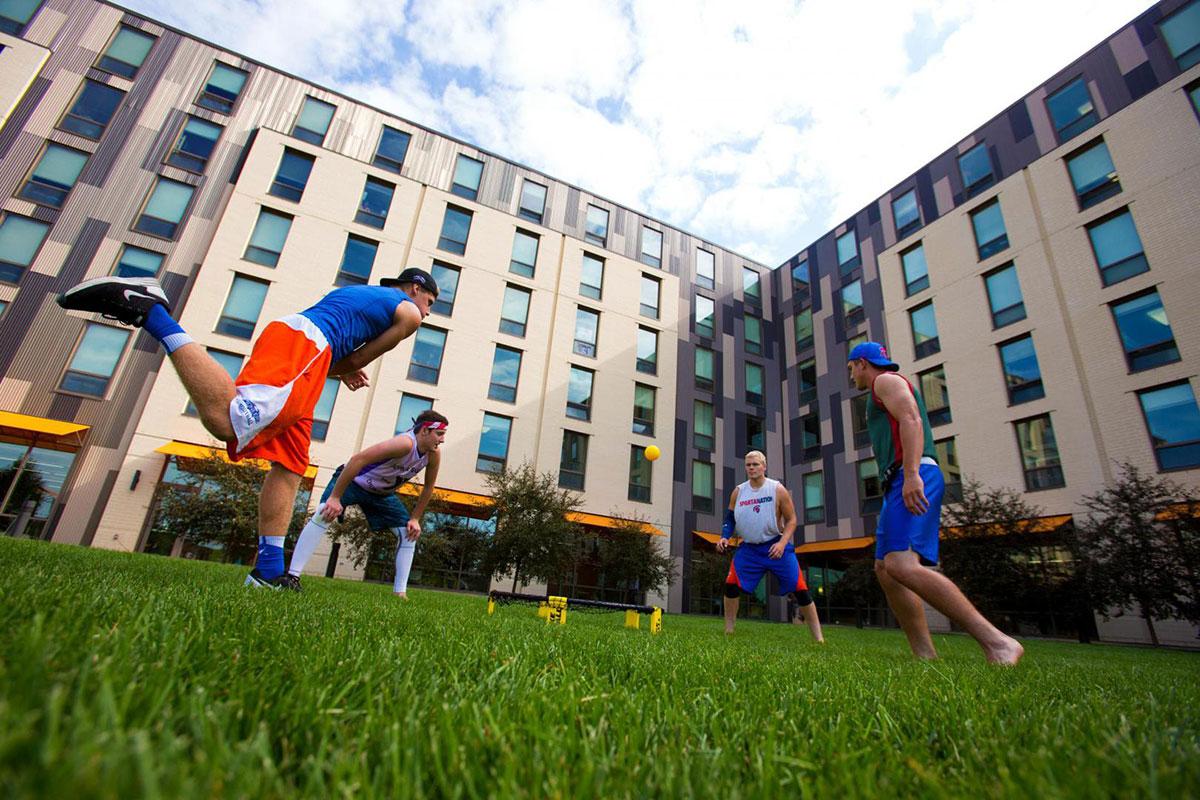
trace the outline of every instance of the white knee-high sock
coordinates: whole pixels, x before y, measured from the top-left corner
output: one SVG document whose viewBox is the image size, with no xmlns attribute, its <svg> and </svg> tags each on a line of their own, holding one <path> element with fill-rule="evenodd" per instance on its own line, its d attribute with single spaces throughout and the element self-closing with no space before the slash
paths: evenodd
<svg viewBox="0 0 1200 800">
<path fill-rule="evenodd" d="M 394 593 L 406 593 L 409 576 L 416 549 L 416 542 L 408 540 L 405 529 L 399 528 L 397 532 L 399 542 L 395 563 L 396 569 L 394 583 Z"/>
<path fill-rule="evenodd" d="M 291 575 L 300 576 L 303 570 L 325 533 L 328 524 L 320 515 L 321 506 L 317 512 L 308 522 L 303 529 L 296 544 L 288 571 Z"/>
</svg>

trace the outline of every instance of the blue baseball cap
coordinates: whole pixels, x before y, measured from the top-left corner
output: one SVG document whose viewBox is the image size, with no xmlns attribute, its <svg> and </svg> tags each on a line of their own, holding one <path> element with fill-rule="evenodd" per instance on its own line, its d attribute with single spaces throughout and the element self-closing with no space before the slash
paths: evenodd
<svg viewBox="0 0 1200 800">
<path fill-rule="evenodd" d="M 853 348 L 849 355 L 848 361 L 854 361 L 860 359 L 866 359 L 869 363 L 889 371 L 899 371 L 899 365 L 890 359 L 883 344 L 868 341 L 859 344 Z"/>
</svg>

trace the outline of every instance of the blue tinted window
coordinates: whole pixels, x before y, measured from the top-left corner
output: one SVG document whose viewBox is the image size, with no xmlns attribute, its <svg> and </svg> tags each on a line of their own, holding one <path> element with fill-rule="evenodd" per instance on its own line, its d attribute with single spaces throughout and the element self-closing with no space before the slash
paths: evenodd
<svg viewBox="0 0 1200 800">
<path fill-rule="evenodd" d="M 518 216 L 539 223 L 543 221 L 547 191 L 546 187 L 526 179 L 523 183 L 518 212 Z"/>
<path fill-rule="evenodd" d="M 715 305 L 713 300 L 707 297 L 700 295 L 696 295 L 696 334 L 708 338 L 713 338 L 715 333 L 714 326 Z"/>
<path fill-rule="evenodd" d="M 985 275 L 985 285 L 994 327 L 999 328 L 1026 318 L 1026 312 L 1015 265 L 1010 264 Z"/>
<path fill-rule="evenodd" d="M 843 287 L 841 291 L 843 313 L 848 323 L 861 320 L 863 306 L 862 283 L 860 278 Z"/>
<path fill-rule="evenodd" d="M 436 384 L 439 378 L 443 353 L 447 335 L 445 331 L 427 326 L 421 326 L 417 331 L 408 373 L 408 378 L 427 383 Z"/>
<path fill-rule="evenodd" d="M 642 231 L 642 239 L 640 261 L 656 268 L 661 268 L 662 248 L 663 241 L 661 231 L 643 226 Z"/>
<path fill-rule="evenodd" d="M 657 332 L 639 326 L 637 337 L 636 352 L 636 367 L 637 371 L 649 374 L 657 374 Z"/>
<path fill-rule="evenodd" d="M 810 282 L 809 262 L 806 259 L 801 261 L 793 267 L 791 272 L 794 289 L 808 289 Z"/>
<path fill-rule="evenodd" d="M 529 290 L 512 285 L 506 285 L 502 303 L 500 323 L 499 328 L 500 332 L 521 337 L 525 336 L 531 294 Z"/>
<path fill-rule="evenodd" d="M 135 76 L 156 40 L 156 37 L 122 25 L 119 31 L 97 63 L 99 69 L 131 79 Z"/>
<path fill-rule="evenodd" d="M 292 224 L 292 217 L 262 207 L 243 258 L 270 267 L 276 266 Z"/>
<path fill-rule="evenodd" d="M 476 469 L 482 472 L 495 472 L 502 471 L 506 466 L 512 422 L 511 418 L 485 413 L 483 419 Z"/>
<path fill-rule="evenodd" d="M 588 204 L 585 227 L 585 240 L 603 247 L 606 246 L 609 220 L 609 212 L 605 209 Z"/>
<path fill-rule="evenodd" d="M 85 80 L 78 96 L 59 124 L 60 128 L 89 139 L 98 140 L 125 96 L 125 92 L 92 80 Z"/>
<path fill-rule="evenodd" d="M 705 288 L 712 289 L 715 287 L 715 257 L 713 253 L 702 249 L 698 249 L 696 255 L 696 262 L 697 284 Z"/>
<path fill-rule="evenodd" d="M 292 131 L 293 136 L 307 142 L 318 145 L 322 144 L 336 110 L 335 106 L 312 97 L 306 97 L 299 116 Z"/>
<path fill-rule="evenodd" d="M 1089 225 L 1087 229 L 1104 285 L 1108 286 L 1149 270 L 1149 266 L 1130 211 L 1126 209 L 1117 214 Z"/>
<path fill-rule="evenodd" d="M 517 230 L 514 235 L 510 264 L 510 271 L 523 277 L 532 278 L 535 273 L 539 241 L 539 236 L 521 230 Z"/>
<path fill-rule="evenodd" d="M 594 299 L 601 299 L 602 295 L 604 268 L 605 260 L 585 252 L 582 257 L 580 291 L 580 295 Z"/>
<path fill-rule="evenodd" d="M 995 175 L 986 144 L 980 143 L 958 157 L 958 163 L 964 187 L 968 197 L 992 185 L 995 181 Z"/>
<path fill-rule="evenodd" d="M 16 283 L 31 263 L 45 238 L 49 228 L 48 224 L 29 218 L 8 214 L 0 222 L 0 281 Z"/>
<path fill-rule="evenodd" d="M 1139 398 L 1159 467 L 1163 470 L 1190 468 L 1200 466 L 1200 413 L 1191 383 L 1185 382 L 1138 392 Z"/>
<path fill-rule="evenodd" d="M 571 365 L 569 372 L 567 401 L 566 406 L 566 416 L 576 419 L 586 421 L 590 420 L 591 415 L 594 373 L 590 370 Z"/>
<path fill-rule="evenodd" d="M 374 165 L 393 172 L 400 173 L 404 162 L 411 137 L 410 134 L 388 127 L 384 125 L 373 161 Z"/>
<path fill-rule="evenodd" d="M 1079 78 L 1048 97 L 1046 102 L 1060 142 L 1064 142 L 1096 124 L 1098 118 L 1085 82 L 1083 78 Z"/>
<path fill-rule="evenodd" d="M 313 411 L 311 438 L 315 441 L 324 441 L 327 436 L 328 429 L 337 395 L 341 384 L 339 379 L 330 377 L 326 379 L 321 395 Z"/>
<path fill-rule="evenodd" d="M 920 226 L 920 215 L 915 190 L 910 190 L 891 202 L 892 208 L 898 238 L 902 238 L 908 233 Z"/>
<path fill-rule="evenodd" d="M 1018 404 L 1042 398 L 1045 394 L 1034 344 L 1031 335 L 1018 339 L 999 346 L 999 350 L 1010 404 Z"/>
<path fill-rule="evenodd" d="M 20 191 L 19 196 L 38 204 L 56 208 L 61 207 L 88 159 L 88 154 L 83 152 L 52 143 L 48 145 L 37 165 Z"/>
<path fill-rule="evenodd" d="M 451 190 L 453 194 L 473 200 L 477 199 L 483 167 L 483 162 L 460 154 L 458 157 Z"/>
<path fill-rule="evenodd" d="M 458 255 L 464 255 L 472 221 L 472 212 L 452 206 L 447 206 L 438 245 L 439 248 Z"/>
<path fill-rule="evenodd" d="M 746 402 L 757 405 L 761 405 L 764 399 L 763 392 L 763 383 L 764 375 L 762 366 L 754 363 L 746 363 L 744 366 L 745 392 Z"/>
<path fill-rule="evenodd" d="M 1037 491 L 1065 486 L 1065 482 L 1053 428 L 1049 414 L 1014 423 L 1024 470 L 1027 491 Z"/>
<path fill-rule="evenodd" d="M 940 345 L 933 303 L 929 302 L 910 310 L 910 322 L 913 338 L 916 358 L 920 358 L 940 351 Z"/>
<path fill-rule="evenodd" d="M 268 193 L 299 203 L 305 189 L 315 161 L 314 157 L 291 149 L 285 149 L 278 170 Z"/>
<path fill-rule="evenodd" d="M 0 31 L 15 36 L 20 36 L 26 26 L 42 0 L 3 0 L 0 4 Z"/>
<path fill-rule="evenodd" d="M 901 253 L 901 260 L 906 286 L 906 295 L 912 295 L 929 287 L 929 281 L 927 264 L 922 243 L 911 248 Z"/>
<path fill-rule="evenodd" d="M 120 277 L 156 277 L 161 268 L 164 257 L 162 254 L 125 244 L 113 274 Z"/>
<path fill-rule="evenodd" d="M 236 275 L 221 316 L 216 327 L 216 332 L 247 340 L 251 339 L 264 302 L 268 287 L 268 283 L 240 275 Z"/>
<path fill-rule="evenodd" d="M 426 398 L 406 393 L 402 396 L 395 428 L 396 433 L 412 429 L 416 419 L 420 413 L 433 408 L 433 400 Z"/>
<path fill-rule="evenodd" d="M 161 238 L 173 239 L 176 235 L 195 190 L 192 185 L 159 177 L 142 213 L 135 222 L 134 229 Z"/>
<path fill-rule="evenodd" d="M 395 185 L 369 176 L 366 180 L 355 219 L 359 223 L 382 229 L 385 225 L 393 197 Z"/>
<path fill-rule="evenodd" d="M 970 214 L 978 253 L 981 260 L 985 259 L 1008 248 L 1009 244 L 1006 233 L 1005 225 L 999 201 L 993 201 Z"/>
<path fill-rule="evenodd" d="M 192 172 L 199 173 L 203 172 L 223 130 L 223 126 L 195 117 L 189 117 L 166 160 L 170 164 Z"/>
<path fill-rule="evenodd" d="M 1067 158 L 1067 165 L 1080 207 L 1083 210 L 1121 192 L 1121 186 L 1106 144 L 1101 140 L 1072 155 Z"/>
<path fill-rule="evenodd" d="M 1164 20 L 1160 26 L 1164 38 L 1180 69 L 1185 70 L 1200 62 L 1200 2 L 1193 2 Z"/>
<path fill-rule="evenodd" d="M 858 248 L 854 230 L 850 230 L 836 240 L 838 263 L 844 273 L 857 266 L 860 262 Z"/>
<path fill-rule="evenodd" d="M 503 346 L 497 345 L 495 350 L 488 394 L 490 399 L 508 403 L 515 403 L 516 399 L 522 355 L 521 351 Z"/>
<path fill-rule="evenodd" d="M 205 85 L 196 101 L 196 105 L 226 114 L 231 112 L 239 97 L 248 77 L 248 73 L 217 61 Z"/>
<path fill-rule="evenodd" d="M 113 374 L 131 334 L 130 330 L 94 323 L 89 323 L 61 382 L 61 388 L 65 391 L 80 393 L 96 397 L 103 397 Z"/>
<path fill-rule="evenodd" d="M 1111 305 L 1130 371 L 1137 372 L 1180 360 L 1180 355 L 1174 339 L 1171 327 L 1157 291 L 1151 291 Z"/>
<path fill-rule="evenodd" d="M 456 296 L 460 276 L 460 272 L 457 268 L 438 262 L 433 262 L 431 273 L 440 290 L 438 296 L 431 307 L 431 312 L 446 316 L 451 316 Z"/>
<path fill-rule="evenodd" d="M 343 257 L 335 283 L 340 286 L 354 284 L 363 284 L 368 283 L 378 249 L 378 242 L 349 234 L 345 247 Z"/>
<path fill-rule="evenodd" d="M 597 344 L 599 317 L 599 313 L 578 306 L 577 310 L 573 348 L 574 353 L 589 357 L 595 357 Z"/>
</svg>

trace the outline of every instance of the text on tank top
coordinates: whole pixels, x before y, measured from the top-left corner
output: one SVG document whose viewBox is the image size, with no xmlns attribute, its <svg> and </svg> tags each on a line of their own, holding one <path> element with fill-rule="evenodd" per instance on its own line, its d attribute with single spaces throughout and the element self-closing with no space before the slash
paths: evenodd
<svg viewBox="0 0 1200 800">
<path fill-rule="evenodd" d="M 777 494 L 778 481 L 765 477 L 763 484 L 757 490 L 747 481 L 739 485 L 734 512 L 736 534 L 745 542 L 754 544 L 771 540 L 781 535 L 778 523 Z"/>
</svg>

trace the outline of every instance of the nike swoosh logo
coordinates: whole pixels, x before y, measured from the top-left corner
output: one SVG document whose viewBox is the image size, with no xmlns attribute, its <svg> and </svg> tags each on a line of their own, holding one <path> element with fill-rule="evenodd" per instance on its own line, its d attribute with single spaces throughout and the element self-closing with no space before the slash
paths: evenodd
<svg viewBox="0 0 1200 800">
<path fill-rule="evenodd" d="M 133 298 L 155 299 L 149 295 L 128 289 L 124 290 L 124 297 L 127 301 Z"/>
</svg>

